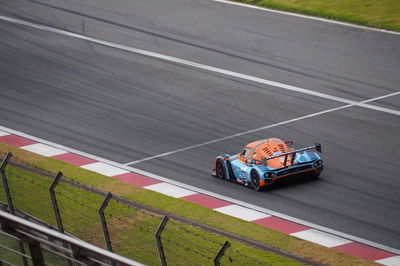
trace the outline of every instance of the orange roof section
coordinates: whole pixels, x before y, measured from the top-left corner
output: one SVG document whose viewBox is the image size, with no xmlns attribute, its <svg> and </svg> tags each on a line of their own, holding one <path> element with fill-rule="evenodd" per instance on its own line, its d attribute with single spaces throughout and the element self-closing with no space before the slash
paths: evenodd
<svg viewBox="0 0 400 266">
<path fill-rule="evenodd" d="M 294 150 L 290 148 L 287 143 L 278 138 L 269 138 L 267 139 L 251 142 L 244 147 L 251 149 L 246 158 L 239 156 L 239 157 L 244 163 L 248 159 L 253 159 L 257 161 L 262 161 L 262 159 L 278 155 L 277 153 L 283 154 Z M 279 157 L 274 159 L 268 160 L 267 165 L 274 168 L 280 168 L 285 167 L 284 162 L 284 157 Z M 291 165 L 291 160 L 293 155 L 288 155 L 286 166 Z"/>
</svg>

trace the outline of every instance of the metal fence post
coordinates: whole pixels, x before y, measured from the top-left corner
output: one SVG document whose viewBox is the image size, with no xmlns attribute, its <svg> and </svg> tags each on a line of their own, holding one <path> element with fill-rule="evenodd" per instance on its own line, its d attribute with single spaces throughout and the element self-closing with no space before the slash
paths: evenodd
<svg viewBox="0 0 400 266">
<path fill-rule="evenodd" d="M 44 266 L 45 264 L 45 263 L 41 247 L 39 242 L 35 241 L 33 241 L 29 243 L 29 247 L 33 265 L 37 265 Z"/>
<path fill-rule="evenodd" d="M 229 247 L 230 247 L 230 244 L 227 240 L 222 247 L 221 249 L 216 256 L 214 260 L 214 265 L 216 266 L 220 266 L 220 261 L 226 252 Z"/>
<path fill-rule="evenodd" d="M 57 200 L 56 198 L 55 189 L 59 182 L 63 174 L 61 173 L 63 172 L 59 172 L 53 181 L 49 189 L 51 199 L 54 213 L 55 215 L 56 220 L 58 229 L 59 229 L 59 232 L 64 233 L 64 230 L 62 221 L 59 209 Z"/>
<path fill-rule="evenodd" d="M 15 215 L 15 211 L 11 195 L 9 188 L 7 179 L 5 173 L 5 169 L 9 162 L 12 156 L 12 154 L 13 153 L 9 152 L 4 159 L 1 166 L 0 167 L 0 171 L 2 179 L 3 186 L 7 201 L 9 212 L 10 213 L 14 215 Z"/>
<path fill-rule="evenodd" d="M 107 226 L 106 219 L 104 213 L 104 211 L 112 197 L 112 194 L 109 192 L 106 196 L 98 212 L 99 212 L 103 233 L 105 240 L 106 246 L 109 251 L 112 252 L 112 245 L 109 233 Z"/>
<path fill-rule="evenodd" d="M 12 156 L 12 152 L 8 152 L 8 153 L 4 159 L 0 167 L 0 173 L 2 178 L 3 188 L 6 196 L 8 207 L 9 213 L 13 215 L 15 215 L 15 210 L 12 199 L 7 179 L 5 172 L 5 169 L 9 162 Z M 22 254 L 26 254 L 25 251 L 24 246 L 22 241 L 17 241 L 18 243 L 19 249 Z M 21 256 L 23 263 L 24 266 L 28 266 L 28 261 L 26 260 L 28 259 L 23 256 Z"/>
<path fill-rule="evenodd" d="M 160 261 L 162 266 L 166 266 L 167 265 L 164 250 L 161 239 L 161 235 L 166 226 L 169 219 L 167 216 L 164 216 L 155 234 L 157 246 L 160 258 Z"/>
<path fill-rule="evenodd" d="M 58 172 L 49 189 L 51 199 L 54 213 L 56 220 L 58 229 L 60 233 L 64 233 L 64 229 L 60 212 L 56 196 L 55 189 L 61 179 L 63 174 L 62 172 Z M 71 266 L 72 264 L 73 263 L 69 260 L 67 260 L 67 262 L 68 266 Z M 64 247 L 68 248 L 68 246 L 66 243 L 62 243 Z"/>
</svg>

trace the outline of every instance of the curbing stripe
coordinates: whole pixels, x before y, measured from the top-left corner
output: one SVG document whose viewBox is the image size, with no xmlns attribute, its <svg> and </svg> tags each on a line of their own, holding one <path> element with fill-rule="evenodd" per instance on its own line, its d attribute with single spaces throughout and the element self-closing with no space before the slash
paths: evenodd
<svg viewBox="0 0 400 266">
<path fill-rule="evenodd" d="M 252 221 L 252 222 L 265 227 L 278 231 L 288 234 L 296 233 L 302 231 L 310 229 L 308 227 L 286 220 L 282 219 L 278 217 L 271 216 L 266 218 L 261 219 Z"/>
<path fill-rule="evenodd" d="M 191 195 L 197 194 L 198 193 L 184 188 L 182 188 L 168 183 L 162 182 L 157 184 L 156 184 L 144 187 L 144 188 L 161 193 L 172 197 L 179 198 Z"/>
<path fill-rule="evenodd" d="M 253 210 L 234 204 L 214 209 L 216 211 L 247 221 L 253 221 L 272 216 L 267 214 Z"/>
<path fill-rule="evenodd" d="M 62 154 L 67 153 L 66 151 L 44 144 L 40 143 L 35 143 L 37 144 L 33 144 L 21 147 L 22 149 L 41 155 L 46 157 L 50 157 Z"/>
<path fill-rule="evenodd" d="M 384 265 L 391 266 L 399 266 L 400 264 L 400 256 L 394 256 L 392 257 L 391 257 L 375 261 L 376 262 Z"/>
<path fill-rule="evenodd" d="M 197 204 L 207 208 L 212 209 L 218 208 L 226 206 L 233 204 L 232 203 L 218 199 L 217 198 L 202 194 L 196 194 L 188 196 L 187 196 L 180 198 L 183 200 Z"/>
<path fill-rule="evenodd" d="M 129 172 L 129 171 L 119 168 L 100 162 L 96 162 L 94 163 L 88 164 L 80 166 L 82 168 L 101 174 L 107 176 L 112 177 L 112 176 L 124 174 Z"/>
<path fill-rule="evenodd" d="M 85 157 L 72 153 L 64 153 L 66 154 L 55 155 L 57 156 L 52 156 L 52 158 L 77 166 L 80 166 L 96 162 L 95 160 Z"/>
<path fill-rule="evenodd" d="M 360 257 L 370 260 L 375 261 L 394 256 L 390 253 L 382 250 L 380 250 L 358 243 L 353 242 L 351 243 L 346 244 L 339 246 L 333 247 L 333 249 L 337 250 Z"/>
<path fill-rule="evenodd" d="M 6 135 L 0 136 L 0 141 L 13 146 L 20 147 L 29 145 L 37 143 L 37 142 L 29 140 L 30 139 L 23 138 L 16 135 L 11 135 L 10 134 Z"/>
<path fill-rule="evenodd" d="M 353 242 L 352 241 L 323 232 L 319 231 L 315 229 L 310 229 L 306 230 L 295 233 L 290 234 L 290 235 L 295 236 L 302 239 L 330 248 L 337 246 L 342 245 L 349 243 Z"/>
</svg>

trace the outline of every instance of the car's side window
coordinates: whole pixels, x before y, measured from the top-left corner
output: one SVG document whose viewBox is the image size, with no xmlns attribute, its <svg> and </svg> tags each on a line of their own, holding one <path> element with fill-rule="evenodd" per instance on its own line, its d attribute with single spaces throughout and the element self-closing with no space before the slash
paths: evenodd
<svg viewBox="0 0 400 266">
<path fill-rule="evenodd" d="M 243 150 L 241 154 L 242 157 L 245 158 L 247 157 L 251 149 L 247 148 L 243 149 Z"/>
</svg>

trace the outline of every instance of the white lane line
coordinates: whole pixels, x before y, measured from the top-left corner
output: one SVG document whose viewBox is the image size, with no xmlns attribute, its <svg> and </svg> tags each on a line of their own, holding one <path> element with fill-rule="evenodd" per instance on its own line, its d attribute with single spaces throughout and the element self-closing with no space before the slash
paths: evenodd
<svg viewBox="0 0 400 266">
<path fill-rule="evenodd" d="M 392 109 L 387 108 L 373 105 L 360 103 L 361 104 L 354 104 L 360 107 L 362 107 L 370 109 L 377 111 L 379 111 L 389 113 L 391 114 L 400 116 L 400 111 L 399 111 Z M 396 94 L 398 94 L 397 92 Z"/>
<path fill-rule="evenodd" d="M 21 147 L 19 148 L 26 150 L 43 156 L 50 157 L 62 154 L 67 153 L 67 152 L 61 149 L 53 148 L 55 147 L 50 146 L 40 143 L 35 143 L 37 144 L 33 144 Z"/>
<path fill-rule="evenodd" d="M 252 76 L 231 71 L 198 63 L 149 51 L 144 50 L 110 42 L 86 36 L 71 32 L 37 24 L 18 19 L 0 15 L 0 19 L 5 21 L 38 29 L 50 32 L 83 40 L 122 50 L 141 55 L 154 58 L 187 66 L 233 77 L 279 88 L 326 99 L 343 103 L 358 105 L 362 107 L 384 112 L 400 115 L 400 111 L 397 111 L 386 108 L 368 105 L 355 101 L 323 93 L 305 89 L 265 79 Z"/>
<path fill-rule="evenodd" d="M 82 168 L 110 177 L 123 174 L 130 172 L 129 171 L 116 167 L 106 164 L 102 162 L 96 162 L 94 163 L 88 164 L 80 166 Z"/>
<path fill-rule="evenodd" d="M 313 229 L 303 231 L 299 232 L 290 234 L 290 235 L 309 241 L 329 248 L 349 243 L 353 242 L 352 241 L 339 237 L 329 234 Z"/>
<path fill-rule="evenodd" d="M 187 147 L 178 149 L 160 154 L 148 157 L 138 160 L 126 163 L 124 165 L 132 165 L 146 161 L 178 153 L 192 149 L 197 148 L 218 142 L 230 139 L 244 135 L 275 127 L 280 126 L 294 122 L 313 117 L 328 113 L 347 108 L 355 106 L 359 106 L 359 104 L 363 104 L 393 96 L 400 94 L 400 92 L 393 93 L 366 100 L 358 103 L 350 104 L 339 107 L 333 108 L 326 110 L 307 115 L 288 120 L 273 124 L 246 131 L 223 137 Z"/>
<path fill-rule="evenodd" d="M 253 221 L 269 217 L 272 216 L 258 211 L 249 209 L 238 205 L 232 204 L 234 205 L 230 205 L 214 209 L 214 210 L 224 214 L 228 215 L 247 221 Z"/>
<path fill-rule="evenodd" d="M 345 22 L 338 21 L 317 17 L 306 15 L 277 10 L 257 6 L 249 4 L 242 3 L 225 0 L 212 0 L 213 2 L 217 2 L 227 4 L 239 6 L 254 9 L 275 13 L 291 16 L 297 17 L 314 20 L 324 22 L 351 27 L 356 28 L 386 33 L 397 35 L 400 35 L 400 33 L 388 30 L 381 29 L 358 25 Z"/>
<path fill-rule="evenodd" d="M 396 91 L 398 92 L 395 92 L 381 96 L 380 96 L 373 98 L 362 101 L 359 103 L 364 104 L 370 102 L 376 101 L 379 100 L 390 97 L 395 96 L 400 94 L 400 91 Z"/>
<path fill-rule="evenodd" d="M 197 187 L 180 182 L 158 175 L 136 168 L 132 167 L 97 156 L 81 151 L 67 147 L 66 146 L 49 141 L 18 131 L 0 125 L 0 130 L 41 143 L 79 155 L 113 166 L 142 175 L 183 188 L 202 194 L 217 198 L 240 206 L 259 211 L 260 212 L 287 220 L 296 223 L 328 233 L 373 247 L 387 251 L 395 254 L 400 255 L 400 250 L 355 236 L 325 227 L 300 219 L 278 212 L 262 207 L 242 201 L 216 193 Z"/>
</svg>

